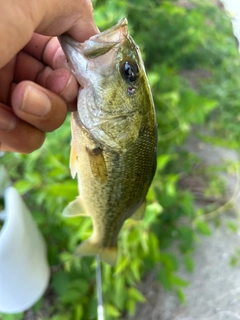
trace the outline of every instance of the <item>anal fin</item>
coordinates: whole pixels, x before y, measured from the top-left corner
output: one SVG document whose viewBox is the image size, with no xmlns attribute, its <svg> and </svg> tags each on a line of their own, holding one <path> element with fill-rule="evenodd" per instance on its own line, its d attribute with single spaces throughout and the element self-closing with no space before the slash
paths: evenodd
<svg viewBox="0 0 240 320">
<path fill-rule="evenodd" d="M 116 247 L 106 248 L 100 247 L 96 244 L 92 243 L 90 240 L 86 240 L 77 247 L 74 253 L 75 256 L 88 256 L 99 255 L 100 259 L 105 262 L 112 266 L 116 263 L 117 255 L 117 249 Z"/>
</svg>

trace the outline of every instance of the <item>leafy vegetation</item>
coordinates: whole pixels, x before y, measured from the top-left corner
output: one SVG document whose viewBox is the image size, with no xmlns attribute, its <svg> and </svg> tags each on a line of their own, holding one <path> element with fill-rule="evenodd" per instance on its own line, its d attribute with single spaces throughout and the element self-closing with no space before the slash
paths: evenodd
<svg viewBox="0 0 240 320">
<path fill-rule="evenodd" d="M 151 0 L 147 2 L 142 0 L 94 0 L 95 20 L 101 31 L 111 26 L 124 16 L 128 18 L 131 33 L 141 49 L 146 65 L 155 101 L 159 132 L 157 171 L 148 195 L 148 207 L 143 221 L 137 222 L 129 219 L 125 224 L 119 238 L 119 256 L 117 264 L 113 269 L 103 264 L 103 290 L 106 320 L 125 319 L 127 315 L 134 315 L 137 302 L 144 302 L 145 299 L 136 286 L 147 271 L 154 271 L 157 278 L 165 289 L 175 291 L 183 303 L 185 299 L 183 289 L 188 283 L 176 275 L 179 265 L 176 255 L 169 249 L 169 245 L 175 243 L 181 252 L 187 269 L 192 272 L 194 265 L 192 258 L 195 241 L 199 233 L 210 234 L 208 226 L 203 220 L 195 220 L 205 212 L 194 209 L 194 196 L 189 192 L 179 187 L 179 181 L 186 174 L 190 173 L 197 160 L 181 149 L 186 139 L 191 134 L 193 126 L 208 126 L 217 132 L 219 139 L 210 137 L 212 142 L 219 143 L 224 136 L 224 143 L 234 147 L 238 147 L 239 92 L 240 72 L 239 59 L 229 20 L 221 10 L 207 1 L 189 1 L 188 6 L 180 6 L 177 1 L 165 1 Z M 91 258 L 72 259 L 72 254 L 77 244 L 92 233 L 91 219 L 85 218 L 64 219 L 61 214 L 65 206 L 77 196 L 77 182 L 71 179 L 68 167 L 70 144 L 70 126 L 68 118 L 64 125 L 58 130 L 48 135 L 47 141 L 41 149 L 29 155 L 23 155 L 6 153 L 2 159 L 16 187 L 23 196 L 45 238 L 48 245 L 48 257 L 52 272 L 51 283 L 45 297 L 38 302 L 33 309 L 33 313 L 42 315 L 42 319 L 55 320 L 72 320 L 96 320 L 95 259 Z M 23 315 L 2 315 L 3 320 L 23 320 Z M 51 300 L 51 306 L 46 302 Z"/>
</svg>

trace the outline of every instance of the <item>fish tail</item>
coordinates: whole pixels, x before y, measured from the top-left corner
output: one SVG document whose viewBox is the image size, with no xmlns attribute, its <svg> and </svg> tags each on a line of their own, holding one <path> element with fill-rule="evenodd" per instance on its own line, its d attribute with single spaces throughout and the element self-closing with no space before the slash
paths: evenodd
<svg viewBox="0 0 240 320">
<path fill-rule="evenodd" d="M 117 257 L 117 247 L 112 247 L 108 248 L 102 247 L 98 245 L 93 243 L 89 240 L 86 240 L 77 247 L 74 253 L 75 256 L 86 256 L 99 255 L 100 259 L 105 262 L 112 266 L 115 264 Z"/>
<path fill-rule="evenodd" d="M 99 253 L 98 253 L 101 260 L 105 261 L 107 263 L 112 266 L 116 263 L 117 255 L 117 247 L 111 247 L 109 248 L 100 248 Z"/>
</svg>

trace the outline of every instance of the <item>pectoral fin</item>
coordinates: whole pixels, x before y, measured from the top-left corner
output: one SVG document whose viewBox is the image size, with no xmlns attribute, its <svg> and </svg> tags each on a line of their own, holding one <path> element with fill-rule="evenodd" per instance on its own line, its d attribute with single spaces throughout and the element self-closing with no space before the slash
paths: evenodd
<svg viewBox="0 0 240 320">
<path fill-rule="evenodd" d="M 87 147 L 86 146 L 86 151 L 88 155 L 90 164 L 91 170 L 94 176 L 99 183 L 104 184 L 107 182 L 108 178 L 106 163 L 104 158 L 103 153 L 101 148 L 90 149 Z"/>
<path fill-rule="evenodd" d="M 100 247 L 96 244 L 92 243 L 90 240 L 86 240 L 77 247 L 74 253 L 75 256 L 88 256 L 99 255 L 100 259 L 109 264 L 110 265 L 114 265 L 116 261 L 117 255 L 117 249 L 116 247 L 108 248 L 104 248 Z"/>
<path fill-rule="evenodd" d="M 71 144 L 70 157 L 70 169 L 73 180 L 74 179 L 76 175 L 77 171 L 77 157 L 75 144 L 74 144 L 72 140 Z"/>
<path fill-rule="evenodd" d="M 63 215 L 68 217 L 83 216 L 88 216 L 88 215 L 85 210 L 85 209 L 82 204 L 81 199 L 80 197 L 77 197 L 74 201 L 70 202 L 66 208 L 64 209 L 63 214 Z"/>
<path fill-rule="evenodd" d="M 135 220 L 139 220 L 143 219 L 146 208 L 146 201 L 144 201 L 140 206 L 133 214 L 131 217 L 131 218 Z"/>
</svg>

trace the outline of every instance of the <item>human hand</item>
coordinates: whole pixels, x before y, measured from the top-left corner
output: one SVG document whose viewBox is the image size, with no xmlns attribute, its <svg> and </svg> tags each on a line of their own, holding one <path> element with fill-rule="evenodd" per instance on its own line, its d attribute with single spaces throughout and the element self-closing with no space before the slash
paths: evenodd
<svg viewBox="0 0 240 320">
<path fill-rule="evenodd" d="M 26 0 L 18 1 L 10 0 L 6 1 L 0 0 L 1 9 L 0 14 L 0 94 L 0 151 L 15 151 L 23 153 L 29 153 L 40 147 L 45 140 L 45 132 L 52 131 L 59 127 L 65 119 L 67 110 L 75 110 L 78 87 L 76 80 L 67 68 L 66 60 L 57 39 L 54 37 L 66 32 L 79 42 L 82 42 L 98 32 L 93 20 L 91 0 L 46 0 L 30 1 Z"/>
</svg>

